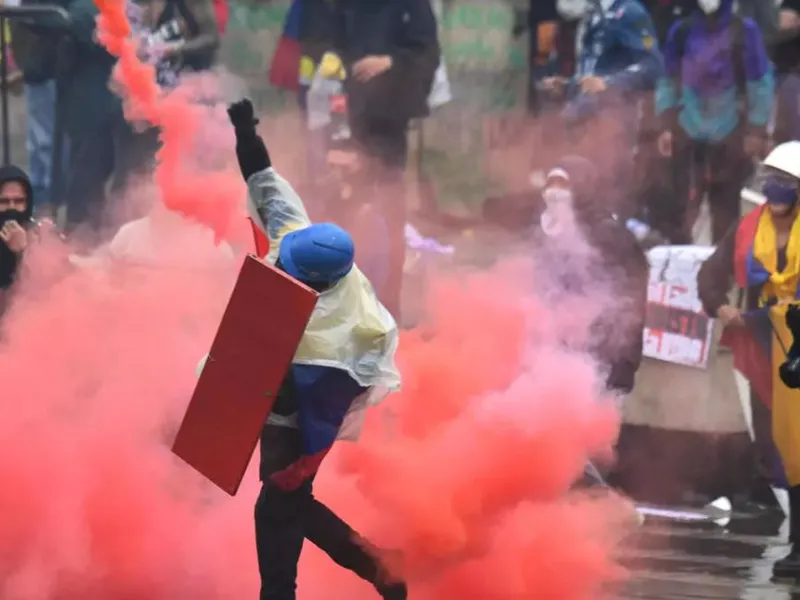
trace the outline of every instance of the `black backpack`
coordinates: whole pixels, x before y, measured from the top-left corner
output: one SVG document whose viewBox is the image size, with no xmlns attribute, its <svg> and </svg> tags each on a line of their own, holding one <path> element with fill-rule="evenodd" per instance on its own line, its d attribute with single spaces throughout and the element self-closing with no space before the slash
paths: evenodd
<svg viewBox="0 0 800 600">
<path fill-rule="evenodd" d="M 747 78 L 745 68 L 745 28 L 743 20 L 739 15 L 733 15 L 731 23 L 732 31 L 732 56 L 734 75 L 738 98 L 743 101 L 747 96 Z M 675 43 L 678 50 L 678 67 L 674 77 L 676 91 L 682 90 L 682 69 L 686 46 L 692 25 L 691 17 L 680 20 L 675 36 Z"/>
</svg>

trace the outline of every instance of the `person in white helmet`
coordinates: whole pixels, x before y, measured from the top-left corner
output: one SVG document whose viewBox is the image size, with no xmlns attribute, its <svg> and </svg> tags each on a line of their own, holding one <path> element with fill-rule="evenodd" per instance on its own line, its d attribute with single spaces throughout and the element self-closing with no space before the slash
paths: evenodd
<svg viewBox="0 0 800 600">
<path fill-rule="evenodd" d="M 741 218 L 722 239 L 712 256 L 703 264 L 698 275 L 698 291 L 705 310 L 710 316 L 719 319 L 725 328 L 722 342 L 733 350 L 735 366 L 750 381 L 757 458 L 756 466 L 762 482 L 788 487 L 791 508 L 790 539 L 793 548 L 789 556 L 775 565 L 775 575 L 800 575 L 800 392 L 788 388 L 779 378 L 778 371 L 791 340 L 785 325 L 786 308 L 797 301 L 800 290 L 800 221 L 797 217 L 800 194 L 800 142 L 794 141 L 777 146 L 760 165 L 756 183 L 765 199 L 764 205 Z M 740 302 L 732 303 L 728 297 L 733 280 L 740 289 Z"/>
</svg>

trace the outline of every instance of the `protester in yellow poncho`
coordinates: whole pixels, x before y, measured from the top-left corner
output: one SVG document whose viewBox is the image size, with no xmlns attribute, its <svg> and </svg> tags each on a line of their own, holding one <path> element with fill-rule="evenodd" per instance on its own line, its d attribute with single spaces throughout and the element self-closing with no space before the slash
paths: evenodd
<svg viewBox="0 0 800 600">
<path fill-rule="evenodd" d="M 336 439 L 357 430 L 363 409 L 399 387 L 400 378 L 393 360 L 398 341 L 395 321 L 377 299 L 369 282 L 354 264 L 354 245 L 349 233 L 330 223 L 311 224 L 298 194 L 276 173 L 263 140 L 257 135 L 252 104 L 247 99 L 230 106 L 229 114 L 236 131 L 236 152 L 243 175 L 248 185 L 250 217 L 269 240 L 270 248 L 266 260 L 319 293 L 319 297 L 289 371 L 284 380 L 261 437 L 261 491 L 255 509 L 256 537 L 262 599 L 295 599 L 297 565 L 304 537 L 329 554 L 333 560 L 372 584 L 384 600 L 406 600 L 407 592 L 404 583 L 386 581 L 376 559 L 359 542 L 355 532 L 313 496 L 312 485 L 319 465 Z"/>
<path fill-rule="evenodd" d="M 698 277 L 699 295 L 709 315 L 719 318 L 726 327 L 723 341 L 734 350 L 736 368 L 748 378 L 755 396 L 767 407 L 771 407 L 771 437 L 780 455 L 781 473 L 772 477 L 789 488 L 791 512 L 791 540 L 794 546 L 792 553 L 774 567 L 776 575 L 785 574 L 800 575 L 800 392 L 785 387 L 777 372 L 792 342 L 785 324 L 786 308 L 797 301 L 800 287 L 800 221 L 798 217 L 798 194 L 800 190 L 800 142 L 791 142 L 774 148 L 763 164 L 757 181 L 767 202 L 763 207 L 747 215 L 719 244 L 714 254 L 703 266 Z M 746 300 L 743 308 L 731 305 L 728 299 L 731 275 L 735 275 L 738 286 L 745 292 Z M 755 413 L 765 410 L 756 406 L 753 411 L 756 440 L 763 448 L 766 435 L 760 434 Z"/>
</svg>

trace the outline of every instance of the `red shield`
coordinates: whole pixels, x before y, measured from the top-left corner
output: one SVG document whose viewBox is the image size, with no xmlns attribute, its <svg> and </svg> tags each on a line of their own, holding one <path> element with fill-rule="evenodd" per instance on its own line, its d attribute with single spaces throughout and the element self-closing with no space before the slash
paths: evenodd
<svg viewBox="0 0 800 600">
<path fill-rule="evenodd" d="M 253 256 L 247 256 L 211 348 L 208 360 L 198 382 L 173 446 L 173 452 L 230 495 L 235 495 L 260 437 L 261 430 L 271 410 L 278 391 L 295 353 L 317 300 L 317 293 Z"/>
</svg>

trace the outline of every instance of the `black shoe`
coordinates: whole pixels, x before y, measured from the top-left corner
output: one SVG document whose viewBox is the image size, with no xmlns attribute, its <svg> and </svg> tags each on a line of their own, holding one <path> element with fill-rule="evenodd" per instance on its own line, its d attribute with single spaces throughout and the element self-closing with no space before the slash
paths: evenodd
<svg viewBox="0 0 800 600">
<path fill-rule="evenodd" d="M 384 600 L 406 600 L 408 595 L 407 590 L 407 586 L 403 583 L 396 583 L 394 584 L 375 586 L 383 599 Z"/>
<path fill-rule="evenodd" d="M 791 549 L 793 550 L 784 558 L 777 561 L 773 566 L 773 578 L 788 579 L 800 579 L 800 550 Z"/>
<path fill-rule="evenodd" d="M 738 513 L 742 513 L 748 516 L 756 517 L 763 516 L 773 513 L 781 512 L 780 506 L 776 504 L 768 504 L 748 499 L 733 502 L 733 510 Z"/>
</svg>

